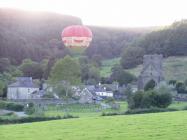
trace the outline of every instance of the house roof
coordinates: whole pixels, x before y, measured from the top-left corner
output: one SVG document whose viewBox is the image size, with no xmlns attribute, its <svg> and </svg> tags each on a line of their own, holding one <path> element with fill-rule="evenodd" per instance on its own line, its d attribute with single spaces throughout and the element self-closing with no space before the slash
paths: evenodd
<svg viewBox="0 0 187 140">
<path fill-rule="evenodd" d="M 9 85 L 8 87 L 25 87 L 28 88 L 26 87 L 31 88 L 38 88 L 38 86 L 33 83 L 32 77 L 17 77 L 16 80 L 16 82 Z"/>
</svg>

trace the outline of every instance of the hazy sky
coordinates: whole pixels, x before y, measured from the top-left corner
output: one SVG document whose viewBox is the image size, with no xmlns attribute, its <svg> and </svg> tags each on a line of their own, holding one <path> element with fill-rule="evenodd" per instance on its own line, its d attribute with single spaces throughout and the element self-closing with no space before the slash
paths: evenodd
<svg viewBox="0 0 187 140">
<path fill-rule="evenodd" d="M 119 27 L 151 26 L 166 25 L 170 24 L 175 21 L 187 18 L 187 0 L 0 0 L 0 7 L 10 7 L 29 10 L 53 11 L 56 12 L 80 17 L 85 25 L 113 26 Z"/>
</svg>

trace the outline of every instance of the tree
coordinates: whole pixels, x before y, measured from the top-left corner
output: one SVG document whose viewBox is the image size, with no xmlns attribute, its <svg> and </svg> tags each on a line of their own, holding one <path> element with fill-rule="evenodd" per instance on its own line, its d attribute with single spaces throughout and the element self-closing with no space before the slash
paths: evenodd
<svg viewBox="0 0 187 140">
<path fill-rule="evenodd" d="M 34 79 L 42 79 L 44 71 L 44 69 L 41 64 L 33 61 L 29 59 L 25 59 L 22 63 L 19 68 L 20 68 L 20 69 L 23 73 L 24 76 L 31 77 Z"/>
<path fill-rule="evenodd" d="M 120 63 L 123 68 L 132 68 L 136 66 L 141 63 L 142 63 L 143 59 L 144 50 L 142 48 L 138 47 L 128 47 L 124 49 L 121 57 Z"/>
<path fill-rule="evenodd" d="M 183 82 L 177 82 L 176 87 L 177 92 L 180 93 L 187 93 L 185 85 Z"/>
<path fill-rule="evenodd" d="M 170 93 L 168 92 L 162 92 L 158 93 L 156 90 L 151 90 L 147 91 L 144 92 L 142 91 L 137 91 L 136 93 L 132 95 L 131 102 L 127 104 L 131 104 L 129 105 L 130 109 L 141 108 L 149 108 L 153 107 L 164 108 L 168 107 L 172 102 L 172 97 Z"/>
<path fill-rule="evenodd" d="M 56 84 L 54 88 L 54 92 L 59 96 L 57 97 L 64 98 L 64 99 L 71 98 L 73 94 L 73 92 L 71 86 L 68 82 L 61 82 L 57 84 Z"/>
<path fill-rule="evenodd" d="M 93 62 L 89 60 L 88 57 L 81 57 L 79 60 L 81 67 L 81 78 L 82 82 L 84 82 L 86 84 L 95 84 L 99 82 L 100 78 L 100 73 L 99 68 L 94 65 L 96 64 L 91 63 Z"/>
<path fill-rule="evenodd" d="M 5 83 L 2 81 L 0 81 L 0 97 L 2 97 L 4 93 Z"/>
<path fill-rule="evenodd" d="M 169 83 L 171 85 L 176 85 L 177 81 L 175 80 L 170 80 Z"/>
<path fill-rule="evenodd" d="M 152 79 L 151 80 L 147 82 L 144 88 L 145 91 L 151 90 L 154 89 L 154 88 L 156 85 L 155 81 Z"/>
<path fill-rule="evenodd" d="M 112 81 L 116 81 L 119 82 L 120 85 L 124 85 L 125 83 L 125 85 L 134 81 L 135 79 L 136 81 L 136 77 L 123 69 L 120 65 L 115 65 L 112 69 L 112 73 L 110 77 Z"/>
<path fill-rule="evenodd" d="M 61 81 L 66 81 L 70 83 L 72 86 L 72 84 L 75 85 L 80 83 L 81 81 L 81 72 L 79 63 L 75 60 L 70 57 L 71 56 L 67 56 L 62 59 L 57 60 L 57 61 L 54 65 L 50 74 L 49 82 L 50 80 L 53 83 L 57 83 Z"/>
<path fill-rule="evenodd" d="M 1 73 L 7 71 L 9 71 L 10 67 L 11 63 L 10 65 L 10 62 L 8 58 L 0 58 L 0 71 Z"/>
</svg>

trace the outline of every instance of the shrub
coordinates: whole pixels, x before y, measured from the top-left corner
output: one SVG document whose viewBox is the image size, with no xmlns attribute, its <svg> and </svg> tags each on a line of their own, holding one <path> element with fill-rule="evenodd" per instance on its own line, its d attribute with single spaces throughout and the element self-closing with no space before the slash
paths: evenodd
<svg viewBox="0 0 187 140">
<path fill-rule="evenodd" d="M 183 110 L 187 110 L 187 106 L 186 105 L 183 109 Z"/>
<path fill-rule="evenodd" d="M 110 116 L 119 115 L 123 115 L 138 114 L 153 113 L 164 112 L 179 111 L 177 109 L 171 108 L 162 108 L 152 107 L 150 108 L 144 108 L 132 109 L 128 110 L 125 112 L 111 112 L 107 113 L 103 112 L 101 116 Z"/>
<path fill-rule="evenodd" d="M 7 104 L 6 102 L 2 101 L 0 101 L 0 109 L 5 109 Z"/>
<path fill-rule="evenodd" d="M 7 111 L 8 110 L 17 111 L 23 111 L 24 107 L 23 105 L 19 104 L 12 103 L 8 103 L 6 106 Z"/>
<path fill-rule="evenodd" d="M 144 88 L 145 92 L 146 91 L 154 89 L 155 85 L 156 87 L 156 84 L 154 80 L 149 80 L 151 81 L 148 81 Z"/>
<path fill-rule="evenodd" d="M 169 83 L 169 85 L 176 85 L 177 81 L 175 80 L 170 80 Z"/>
<path fill-rule="evenodd" d="M 120 113 L 114 112 L 110 112 L 108 113 L 102 112 L 101 116 L 110 116 L 119 115 L 123 115 Z"/>
<path fill-rule="evenodd" d="M 105 102 L 108 103 L 114 103 L 115 101 L 113 97 L 109 97 L 105 99 Z"/>
<path fill-rule="evenodd" d="M 35 122 L 44 121 L 55 120 L 64 119 L 75 118 L 79 118 L 71 115 L 66 115 L 62 117 L 58 116 L 54 117 L 42 117 L 36 116 L 38 117 L 34 116 L 36 117 L 29 117 L 15 118 L 7 119 L 9 118 L 4 119 L 0 118 L 0 124 L 9 124 L 22 123 L 26 123 Z"/>
<path fill-rule="evenodd" d="M 187 91 L 184 83 L 182 82 L 177 82 L 176 87 L 177 92 L 180 93 L 187 93 Z"/>
<path fill-rule="evenodd" d="M 149 108 L 142 108 L 144 109 L 141 108 L 129 110 L 124 113 L 126 114 L 139 114 L 150 113 L 165 112 L 178 111 L 177 109 L 169 108 L 162 108 L 153 107 Z"/>
<path fill-rule="evenodd" d="M 24 106 L 20 104 L 7 102 L 3 101 L 0 101 L 0 108 L 3 109 L 15 111 L 23 111 L 24 107 Z"/>
<path fill-rule="evenodd" d="M 137 91 L 134 95 L 132 95 L 131 103 L 127 102 L 130 104 L 129 108 L 131 109 L 142 108 L 146 108 L 155 107 L 164 108 L 168 107 L 171 103 L 172 102 L 172 98 L 171 94 L 166 92 L 162 93 L 159 93 L 154 90 L 150 90 L 145 92 L 141 91 Z"/>
</svg>

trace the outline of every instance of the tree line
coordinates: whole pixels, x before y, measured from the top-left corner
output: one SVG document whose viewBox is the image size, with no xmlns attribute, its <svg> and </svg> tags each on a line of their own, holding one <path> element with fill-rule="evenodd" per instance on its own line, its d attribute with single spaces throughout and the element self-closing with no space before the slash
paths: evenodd
<svg viewBox="0 0 187 140">
<path fill-rule="evenodd" d="M 181 20 L 183 21 L 176 22 L 172 24 L 172 25 L 156 31 L 154 31 L 145 35 L 140 37 L 134 41 L 127 47 L 123 50 L 121 61 L 121 65 L 125 68 L 132 68 L 142 63 L 144 53 L 145 54 L 163 54 L 165 58 L 166 57 L 173 56 L 183 56 L 187 55 L 187 39 L 186 41 L 187 35 L 187 20 Z"/>
</svg>

